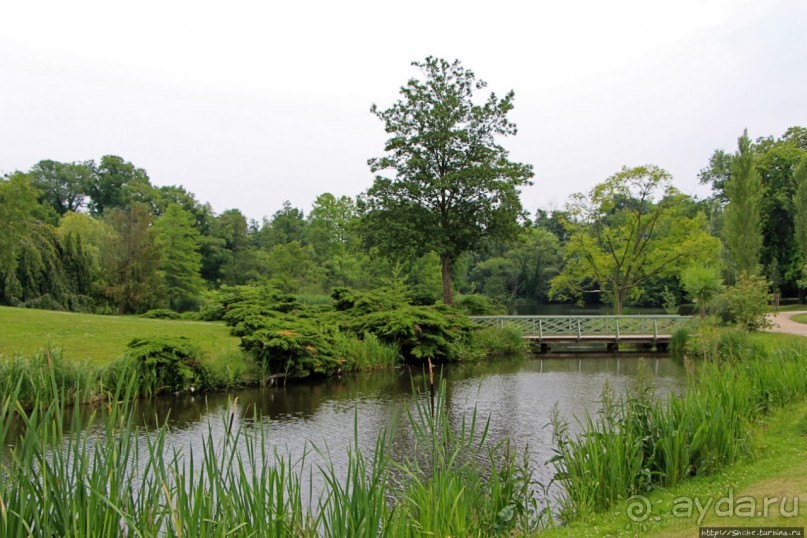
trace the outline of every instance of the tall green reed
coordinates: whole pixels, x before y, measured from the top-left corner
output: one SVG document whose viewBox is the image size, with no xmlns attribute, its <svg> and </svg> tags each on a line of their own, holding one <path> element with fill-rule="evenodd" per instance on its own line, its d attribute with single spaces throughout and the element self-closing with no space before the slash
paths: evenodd
<svg viewBox="0 0 807 538">
<path fill-rule="evenodd" d="M 690 380 L 685 394 L 662 401 L 654 397 L 648 386 L 640 385 L 624 397 L 617 399 L 604 390 L 602 412 L 597 416 L 586 415 L 580 422 L 580 434 L 570 435 L 568 424 L 553 414 L 556 454 L 552 461 L 556 471 L 556 478 L 564 488 L 561 504 L 561 518 L 567 520 L 577 519 L 590 513 L 605 510 L 621 499 L 656 487 L 674 485 L 692 476 L 708 474 L 750 453 L 749 437 L 754 420 L 771 408 L 807 396 L 807 363 L 803 359 L 807 346 L 801 343 L 784 343 L 761 336 L 743 342 L 718 359 L 700 363 Z"/>
<path fill-rule="evenodd" d="M 76 404 L 69 411 L 53 374 L 50 389 L 58 396 L 45 405 L 38 401 L 28 410 L 16 401 L 22 386 L 21 380 L 0 405 L 0 446 L 14 446 L 0 457 L 0 537 L 37 536 L 422 536 L 426 534 L 476 536 L 504 535 L 514 529 L 532 526 L 529 466 L 516 464 L 511 452 L 487 442 L 487 426 L 479 427 L 476 415 L 463 420 L 458 432 L 451 428 L 444 390 L 440 390 L 433 414 L 427 402 L 420 401 L 410 419 L 419 456 L 395 463 L 388 452 L 392 432 L 381 433 L 369 458 L 358 447 L 359 416 L 355 420 L 354 445 L 349 452 L 346 475 L 328 458 L 315 468 L 307 463 L 310 450 L 294 460 L 272 449 L 265 422 L 254 414 L 251 420 L 240 420 L 235 404 L 218 429 L 210 426 L 197 451 L 170 446 L 167 424 L 145 428 L 135 422 L 128 401 L 137 387 L 136 380 L 116 390 L 108 405 L 95 408 L 88 422 L 80 420 L 82 409 Z M 15 420 L 22 423 L 18 437 L 10 438 Z M 315 481 L 323 487 L 318 493 L 312 485 Z"/>
</svg>

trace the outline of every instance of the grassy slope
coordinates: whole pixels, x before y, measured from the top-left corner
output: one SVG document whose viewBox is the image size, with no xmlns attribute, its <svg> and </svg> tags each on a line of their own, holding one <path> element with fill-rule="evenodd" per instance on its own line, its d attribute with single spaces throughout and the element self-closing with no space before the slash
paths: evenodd
<svg viewBox="0 0 807 538">
<path fill-rule="evenodd" d="M 66 360 L 85 361 L 101 366 L 117 358 L 125 351 L 127 343 L 135 337 L 170 336 L 187 336 L 201 348 L 206 358 L 212 363 L 220 363 L 240 355 L 237 338 L 230 336 L 228 327 L 218 323 L 144 319 L 130 316 L 106 316 L 4 307 L 0 307 L 0 357 L 21 353 L 33 353 L 48 345 L 62 348 Z"/>
</svg>

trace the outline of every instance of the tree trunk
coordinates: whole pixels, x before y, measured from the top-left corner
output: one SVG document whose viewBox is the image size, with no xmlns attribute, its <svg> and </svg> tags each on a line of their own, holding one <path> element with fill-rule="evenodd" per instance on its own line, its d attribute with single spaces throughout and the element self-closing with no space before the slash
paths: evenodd
<svg viewBox="0 0 807 538">
<path fill-rule="evenodd" d="M 626 290 L 618 289 L 615 294 L 615 300 L 616 298 L 615 305 L 616 315 L 622 315 L 623 311 L 624 301 L 626 293 Z"/>
<path fill-rule="evenodd" d="M 452 260 L 449 255 L 441 254 L 440 256 L 441 260 L 443 295 L 443 302 L 450 306 L 454 306 L 452 271 Z"/>
</svg>

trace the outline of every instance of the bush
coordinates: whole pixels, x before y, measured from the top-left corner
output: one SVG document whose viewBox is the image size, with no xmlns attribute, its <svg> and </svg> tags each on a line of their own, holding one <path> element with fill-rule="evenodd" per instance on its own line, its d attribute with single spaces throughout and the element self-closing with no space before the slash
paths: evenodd
<svg viewBox="0 0 807 538">
<path fill-rule="evenodd" d="M 238 323 L 233 329 L 233 335 L 241 337 L 243 349 L 251 354 L 267 373 L 274 374 L 280 373 L 294 377 L 305 377 L 313 374 L 330 375 L 339 371 L 347 359 L 339 356 L 339 351 L 336 345 L 337 326 L 322 325 L 314 320 L 277 313 L 273 315 L 258 315 L 250 316 Z"/>
<path fill-rule="evenodd" d="M 173 310 L 167 309 L 155 309 L 147 311 L 139 317 L 150 319 L 168 319 L 173 320 L 180 319 L 181 315 Z"/>
<path fill-rule="evenodd" d="M 414 306 L 408 305 L 391 310 L 384 310 L 356 316 L 352 315 L 345 316 L 343 323 L 344 328 L 357 335 L 369 333 L 374 334 L 384 343 L 398 346 L 404 358 L 424 361 L 428 359 L 449 361 L 460 360 L 462 345 L 468 342 L 472 325 L 468 319 L 457 311 L 444 305 L 432 306 Z"/>
<path fill-rule="evenodd" d="M 490 357 L 502 357 L 523 356 L 529 348 L 528 344 L 523 338 L 523 333 L 519 328 L 511 326 L 506 326 L 502 328 L 492 327 L 487 327 L 476 329 L 472 332 L 472 348 L 482 350 L 485 356 Z"/>
<path fill-rule="evenodd" d="M 190 321 L 197 321 L 201 320 L 201 316 L 199 312 L 193 311 L 186 311 L 180 314 L 180 319 Z"/>
<path fill-rule="evenodd" d="M 771 297 L 769 290 L 770 283 L 763 276 L 741 276 L 735 285 L 727 289 L 719 299 L 719 305 L 722 317 L 728 321 L 736 324 L 747 331 L 751 332 L 770 327 L 771 323 L 767 316 L 768 307 Z"/>
<path fill-rule="evenodd" d="M 470 294 L 461 296 L 456 300 L 457 308 L 466 314 L 471 316 L 494 315 L 506 314 L 507 312 L 503 306 L 493 303 L 489 297 L 479 294 Z"/>
<path fill-rule="evenodd" d="M 138 338 L 128 343 L 128 349 L 122 358 L 110 364 L 104 372 L 104 382 L 111 387 L 116 387 L 121 383 L 128 383 L 133 375 L 138 381 L 137 394 L 153 395 L 163 392 L 176 392 L 202 390 L 208 388 L 210 384 L 208 371 L 202 363 L 199 349 L 191 343 L 191 339 L 184 337 Z"/>
</svg>

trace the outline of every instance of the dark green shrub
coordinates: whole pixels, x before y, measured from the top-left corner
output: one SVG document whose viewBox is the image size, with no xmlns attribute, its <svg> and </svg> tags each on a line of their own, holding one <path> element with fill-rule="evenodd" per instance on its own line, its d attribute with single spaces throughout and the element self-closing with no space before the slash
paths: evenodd
<svg viewBox="0 0 807 538">
<path fill-rule="evenodd" d="M 167 309 L 155 309 L 147 311 L 139 317 L 150 319 L 169 319 L 173 320 L 180 319 L 181 315 L 173 310 Z"/>
<path fill-rule="evenodd" d="M 132 340 L 128 345 L 128 349 L 122 358 L 110 364 L 103 375 L 105 382 L 112 389 L 120 383 L 127 383 L 133 374 L 138 381 L 137 394 L 152 395 L 164 392 L 174 392 L 204 390 L 209 387 L 209 376 L 206 368 L 202 363 L 199 349 L 186 337 L 164 337 L 162 338 L 140 338 Z"/>
<path fill-rule="evenodd" d="M 190 321 L 197 321 L 201 320 L 201 317 L 199 312 L 193 311 L 185 311 L 180 314 L 180 319 Z"/>
<path fill-rule="evenodd" d="M 383 310 L 361 315 L 349 315 L 344 318 L 343 327 L 357 335 L 372 333 L 385 343 L 398 346 L 404 359 L 427 360 L 425 359 L 453 361 L 461 358 L 461 346 L 469 340 L 472 324 L 466 317 L 455 310 L 444 305 L 430 306 L 415 306 L 408 305 L 392 310 Z"/>
<path fill-rule="evenodd" d="M 364 314 L 395 309 L 411 304 L 411 296 L 404 285 L 391 285 L 368 291 L 360 291 L 344 287 L 333 288 L 332 296 L 336 311 L 350 311 L 354 314 Z"/>
<path fill-rule="evenodd" d="M 348 360 L 341 356 L 335 342 L 337 331 L 336 326 L 319 323 L 315 320 L 277 313 L 274 315 L 252 316 L 242 320 L 233 330 L 233 335 L 241 337 L 242 348 L 253 355 L 257 362 L 270 374 L 281 373 L 294 377 L 305 377 L 313 374 L 330 375 L 340 370 Z"/>
</svg>

